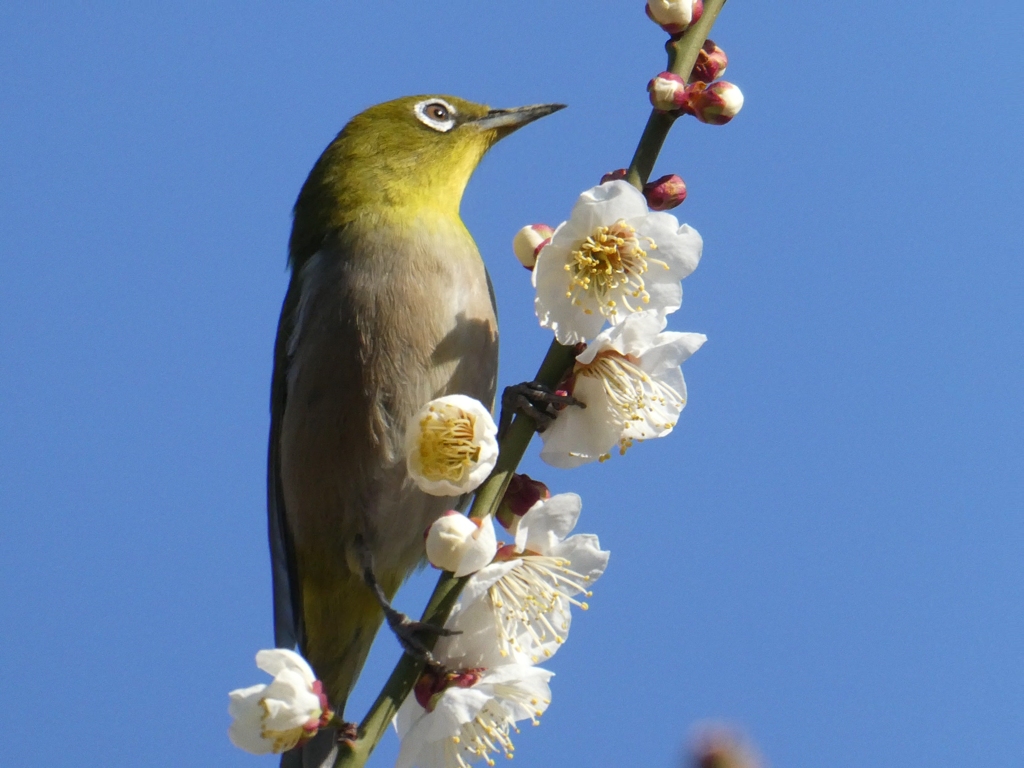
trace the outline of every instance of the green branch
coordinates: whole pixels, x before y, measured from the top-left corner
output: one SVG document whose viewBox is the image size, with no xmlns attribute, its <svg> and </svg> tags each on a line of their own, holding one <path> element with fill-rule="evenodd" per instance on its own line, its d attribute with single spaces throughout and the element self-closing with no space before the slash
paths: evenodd
<svg viewBox="0 0 1024 768">
<path fill-rule="evenodd" d="M 668 70 L 687 81 L 697 59 L 699 52 L 726 0 L 705 0 L 702 16 L 698 22 L 677 38 L 670 39 L 666 46 L 669 57 Z M 652 110 L 628 170 L 626 180 L 639 189 L 648 181 L 663 144 L 676 119 L 675 115 Z"/>
<path fill-rule="evenodd" d="M 405 699 L 412 690 L 423 669 L 423 662 L 408 655 L 403 655 L 375 702 L 359 727 L 359 737 L 353 745 L 341 744 L 334 768 L 362 768 Z M 492 473 L 477 491 L 469 515 L 480 519 L 496 512 L 511 479 L 536 431 L 536 424 L 529 417 L 517 414 L 501 443 L 499 457 Z M 666 46 L 669 56 L 669 70 L 685 78 L 689 76 L 702 46 L 725 0 L 706 0 L 701 20 L 678 38 L 670 40 Z M 627 180 L 639 189 L 648 180 L 662 146 L 675 120 L 674 116 L 653 110 L 628 169 Z M 457 578 L 447 572 L 442 574 L 420 620 L 443 627 L 468 577 Z M 535 381 L 552 387 L 561 382 L 574 363 L 574 349 L 553 341 L 537 374 Z M 428 638 L 425 643 L 433 648 L 434 638 Z"/>
</svg>

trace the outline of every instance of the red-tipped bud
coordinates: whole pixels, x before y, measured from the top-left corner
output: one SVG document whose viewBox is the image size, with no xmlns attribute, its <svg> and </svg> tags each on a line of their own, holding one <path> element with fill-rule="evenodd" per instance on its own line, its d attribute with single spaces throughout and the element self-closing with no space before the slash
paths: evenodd
<svg viewBox="0 0 1024 768">
<path fill-rule="evenodd" d="M 662 112 L 672 112 L 684 107 L 688 96 L 686 84 L 680 76 L 667 71 L 659 74 L 649 82 L 647 89 L 650 95 L 650 102 L 655 109 Z"/>
<path fill-rule="evenodd" d="M 670 174 L 644 185 L 643 193 L 651 210 L 659 211 L 669 210 L 678 206 L 686 199 L 687 189 L 684 180 L 676 174 Z"/>
<path fill-rule="evenodd" d="M 726 70 L 728 62 L 727 54 L 711 40 L 707 39 L 698 53 L 698 57 L 690 76 L 690 81 L 709 83 L 723 76 Z"/>
<path fill-rule="evenodd" d="M 434 697 L 445 690 L 446 686 L 445 675 L 441 670 L 428 666 L 424 670 L 414 687 L 413 692 L 417 702 L 428 711 L 433 711 L 435 702 Z"/>
<path fill-rule="evenodd" d="M 762 764 L 758 757 L 746 743 L 736 734 L 721 728 L 707 729 L 700 737 L 693 751 L 693 765 L 697 768 L 759 768 Z"/>
<path fill-rule="evenodd" d="M 703 12 L 703 0 L 648 0 L 645 10 L 649 17 L 671 35 L 679 35 L 699 20 Z"/>
<path fill-rule="evenodd" d="M 513 251 L 520 262 L 528 269 L 532 270 L 542 248 L 549 243 L 554 230 L 549 226 L 544 224 L 532 224 L 521 229 L 515 236 L 513 240 Z"/>
<path fill-rule="evenodd" d="M 514 474 L 506 491 L 495 517 L 506 529 L 513 532 L 518 523 L 518 519 L 524 515 L 538 502 L 551 497 L 550 491 L 544 483 L 535 480 L 524 474 Z"/>
<path fill-rule="evenodd" d="M 714 125 L 721 125 L 727 123 L 740 112 L 744 101 L 742 93 L 738 87 L 726 81 L 718 81 L 710 84 L 702 83 L 693 83 L 688 87 L 686 101 L 683 111 L 693 115 L 702 122 Z"/>
<path fill-rule="evenodd" d="M 625 180 L 628 170 L 624 168 L 620 168 L 604 174 L 601 178 L 600 183 L 603 184 L 610 181 L 617 180 Z"/>
</svg>

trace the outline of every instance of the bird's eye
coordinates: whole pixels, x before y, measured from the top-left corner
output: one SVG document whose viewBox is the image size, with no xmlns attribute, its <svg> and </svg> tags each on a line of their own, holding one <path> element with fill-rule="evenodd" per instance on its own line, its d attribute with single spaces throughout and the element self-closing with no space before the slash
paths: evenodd
<svg viewBox="0 0 1024 768">
<path fill-rule="evenodd" d="M 424 111 L 431 118 L 438 121 L 444 121 L 448 119 L 449 114 L 447 109 L 443 104 L 433 103 L 426 106 Z"/>
<path fill-rule="evenodd" d="M 455 126 L 455 117 L 456 111 L 452 105 L 440 99 L 435 98 L 417 103 L 414 108 L 414 113 L 419 120 L 431 128 L 440 132 L 447 132 Z"/>
</svg>

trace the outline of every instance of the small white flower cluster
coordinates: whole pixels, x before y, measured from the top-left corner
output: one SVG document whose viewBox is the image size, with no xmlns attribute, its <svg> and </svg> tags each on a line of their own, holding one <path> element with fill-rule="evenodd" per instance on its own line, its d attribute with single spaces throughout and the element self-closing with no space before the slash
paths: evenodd
<svg viewBox="0 0 1024 768">
<path fill-rule="evenodd" d="M 670 434 L 686 402 L 686 389 L 680 365 L 707 340 L 703 334 L 666 332 L 667 316 L 681 307 L 681 281 L 697 267 L 702 251 L 701 235 L 666 212 L 651 212 L 643 194 L 624 180 L 610 180 L 581 194 L 571 214 L 539 248 L 532 278 L 536 289 L 535 310 L 542 326 L 552 329 L 558 341 L 566 345 L 586 344 L 563 387 L 587 408 L 567 407 L 560 411 L 553 424 L 541 435 L 545 445 L 541 457 L 552 466 L 570 467 L 608 458 L 616 445 L 622 453 L 635 442 Z"/>
<path fill-rule="evenodd" d="M 396 768 L 463 768 L 481 759 L 493 766 L 495 754 L 513 755 L 512 734 L 519 731 L 515 723 L 527 719 L 536 725 L 552 699 L 549 684 L 552 673 L 533 664 L 551 657 L 567 639 L 573 606 L 586 610 L 588 605 L 578 598 L 590 595 L 590 587 L 606 569 L 609 553 L 600 549 L 596 535 L 572 534 L 581 510 L 580 496 L 565 493 L 539 501 L 518 520 L 514 543 L 492 552 L 488 564 L 473 573 L 445 626 L 458 633 L 439 640 L 433 654 L 444 669 L 428 668 L 398 712 L 394 724 L 402 743 Z M 477 537 L 493 540 L 493 524 L 490 518 L 478 523 L 458 514 L 441 517 L 428 532 L 428 556 L 434 528 L 444 528 L 447 535 L 458 527 L 465 531 L 464 540 L 474 540 L 472 529 L 490 529 L 491 534 Z M 462 548 L 444 547 L 448 570 L 466 572 L 469 561 L 478 562 L 480 547 L 470 543 Z"/>
<path fill-rule="evenodd" d="M 320 683 L 307 662 L 295 652 L 284 648 L 259 651 L 256 656 L 257 667 L 275 677 L 269 685 L 261 684 L 229 692 L 229 714 L 234 718 L 228 732 L 230 740 L 238 747 L 253 754 L 282 753 L 306 742 L 328 723 L 333 716 Z"/>
</svg>

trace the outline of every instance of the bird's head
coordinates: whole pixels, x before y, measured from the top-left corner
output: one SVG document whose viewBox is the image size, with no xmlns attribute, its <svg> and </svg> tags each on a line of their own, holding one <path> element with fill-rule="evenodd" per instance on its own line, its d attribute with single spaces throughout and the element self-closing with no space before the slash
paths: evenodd
<svg viewBox="0 0 1024 768">
<path fill-rule="evenodd" d="M 295 206 L 295 217 L 290 246 L 292 264 L 299 264 L 318 249 L 326 235 L 358 218 L 412 220 L 426 209 L 457 218 L 463 191 L 478 163 L 491 146 L 523 125 L 563 108 L 561 104 L 543 104 L 510 109 L 497 109 L 450 96 L 421 95 L 401 98 L 373 106 L 353 118 L 321 155 L 303 186 Z"/>
</svg>

